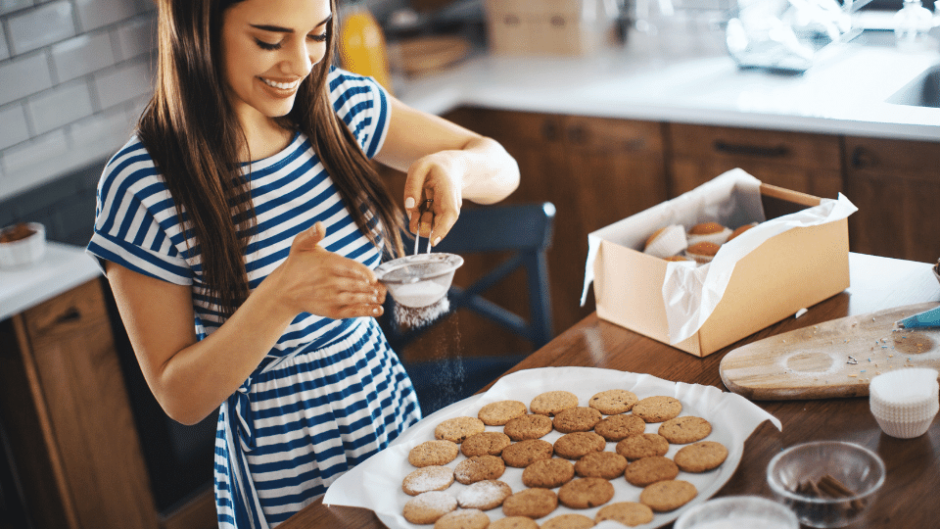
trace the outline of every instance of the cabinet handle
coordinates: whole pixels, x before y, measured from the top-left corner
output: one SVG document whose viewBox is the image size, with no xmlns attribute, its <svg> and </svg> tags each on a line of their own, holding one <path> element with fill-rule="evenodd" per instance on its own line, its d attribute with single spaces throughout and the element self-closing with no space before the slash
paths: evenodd
<svg viewBox="0 0 940 529">
<path fill-rule="evenodd" d="M 874 167 L 877 162 L 875 155 L 869 150 L 863 147 L 859 146 L 852 150 L 851 160 L 851 164 L 854 169 L 864 169 Z"/>
<path fill-rule="evenodd" d="M 586 130 L 581 126 L 574 126 L 569 128 L 567 134 L 569 142 L 573 144 L 581 144 L 585 143 L 588 135 Z"/>
<path fill-rule="evenodd" d="M 544 139 L 548 141 L 556 141 L 558 138 L 558 128 L 553 120 L 548 119 L 543 122 L 541 129 L 541 133 Z"/>
<path fill-rule="evenodd" d="M 67 323 L 76 321 L 81 319 L 81 313 L 78 309 L 74 307 L 70 307 L 67 311 L 62 314 L 57 318 L 56 323 L 59 324 Z"/>
<path fill-rule="evenodd" d="M 716 140 L 713 145 L 715 150 L 726 154 L 756 156 L 772 158 L 777 158 L 789 156 L 790 149 L 783 145 L 779 145 L 775 147 L 767 147 L 752 145 L 727 143 L 721 140 Z"/>
</svg>

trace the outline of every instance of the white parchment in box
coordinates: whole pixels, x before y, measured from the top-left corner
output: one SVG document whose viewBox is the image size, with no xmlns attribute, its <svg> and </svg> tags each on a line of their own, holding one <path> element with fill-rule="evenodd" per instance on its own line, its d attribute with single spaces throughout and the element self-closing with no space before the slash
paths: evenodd
<svg viewBox="0 0 940 529">
<path fill-rule="evenodd" d="M 820 198 L 765 184 L 738 168 L 723 174 L 685 194 L 589 234 L 589 251 L 586 266 L 582 305 L 593 281 L 598 317 L 700 357 L 705 356 L 846 289 L 849 285 L 847 217 L 858 209 L 840 193 L 838 200 Z M 690 262 L 670 262 L 642 253 L 645 241 L 656 229 L 676 223 L 687 228 L 710 220 L 731 228 L 754 222 L 760 223 L 722 246 L 711 263 L 697 266 Z"/>
</svg>

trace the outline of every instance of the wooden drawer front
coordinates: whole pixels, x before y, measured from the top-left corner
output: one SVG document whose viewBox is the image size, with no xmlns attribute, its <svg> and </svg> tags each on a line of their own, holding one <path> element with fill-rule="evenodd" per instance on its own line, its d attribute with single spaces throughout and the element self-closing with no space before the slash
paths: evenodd
<svg viewBox="0 0 940 529">
<path fill-rule="evenodd" d="M 448 115 L 449 118 L 474 131 L 484 136 L 490 137 L 502 143 L 535 145 L 547 147 L 562 140 L 562 125 L 560 116 L 548 114 L 495 110 L 475 108 L 466 108 Z"/>
<path fill-rule="evenodd" d="M 33 348 L 40 347 L 45 343 L 56 342 L 73 334 L 85 332 L 93 326 L 109 325 L 102 295 L 97 281 L 92 281 L 27 310 L 23 314 L 27 329 Z"/>
<path fill-rule="evenodd" d="M 836 136 L 800 133 L 679 124 L 670 124 L 669 129 L 672 148 L 675 155 L 692 157 L 737 160 L 759 160 L 763 163 L 784 164 L 815 170 L 841 170 L 841 156 L 840 139 Z"/>
<path fill-rule="evenodd" d="M 940 143 L 846 137 L 845 166 L 849 175 L 881 176 L 891 178 L 900 178 L 911 181 L 940 182 Z"/>
<path fill-rule="evenodd" d="M 565 146 L 569 148 L 612 153 L 661 153 L 663 149 L 661 124 L 654 122 L 644 122 L 627 120 L 573 116 L 564 116 L 562 122 Z"/>
</svg>

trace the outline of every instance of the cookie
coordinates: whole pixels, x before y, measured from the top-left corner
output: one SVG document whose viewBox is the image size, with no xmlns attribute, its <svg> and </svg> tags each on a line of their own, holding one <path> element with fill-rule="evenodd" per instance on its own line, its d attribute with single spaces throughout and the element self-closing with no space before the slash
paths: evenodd
<svg viewBox="0 0 940 529">
<path fill-rule="evenodd" d="M 575 470 L 576 474 L 582 477 L 596 477 L 610 480 L 622 476 L 627 466 L 627 459 L 618 453 L 602 451 L 588 454 L 579 459 L 575 464 Z"/>
<path fill-rule="evenodd" d="M 460 446 L 461 451 L 465 456 L 470 457 L 482 455 L 500 455 L 503 449 L 511 444 L 510 438 L 502 432 L 482 432 L 468 437 Z"/>
<path fill-rule="evenodd" d="M 483 480 L 470 485 L 459 493 L 457 497 L 458 504 L 461 508 L 476 509 L 483 511 L 489 510 L 500 506 L 507 497 L 512 494 L 511 486 L 501 481 L 493 480 Z"/>
<path fill-rule="evenodd" d="M 594 431 L 609 441 L 617 442 L 622 440 L 631 435 L 644 433 L 646 425 L 645 421 L 639 417 L 634 415 L 619 414 L 610 416 L 599 422 L 594 427 Z"/>
<path fill-rule="evenodd" d="M 511 445 L 503 449 L 501 456 L 506 464 L 511 467 L 522 468 L 526 467 L 534 462 L 539 460 L 550 459 L 553 454 L 553 447 L 551 443 L 540 439 L 528 439 Z"/>
<path fill-rule="evenodd" d="M 655 423 L 662 422 L 677 417 L 682 409 L 682 405 L 680 401 L 672 397 L 664 396 L 655 396 L 645 398 L 637 402 L 632 409 L 632 413 L 641 418 L 648 423 Z"/>
<path fill-rule="evenodd" d="M 661 424 L 658 431 L 659 435 L 663 436 L 668 442 L 676 444 L 686 444 L 701 440 L 709 435 L 712 429 L 711 424 L 704 418 L 693 416 L 683 416 L 667 420 Z"/>
<path fill-rule="evenodd" d="M 558 487 L 572 479 L 574 475 L 574 465 L 567 460 L 556 458 L 537 461 L 528 466 L 523 470 L 522 477 L 522 483 L 528 487 L 545 488 L 553 488 Z"/>
<path fill-rule="evenodd" d="M 452 469 L 444 466 L 428 466 L 418 469 L 412 472 L 405 477 L 402 484 L 402 490 L 409 495 L 414 496 L 431 491 L 441 491 L 447 489 L 454 482 L 454 473 Z"/>
<path fill-rule="evenodd" d="M 544 415 L 530 414 L 509 420 L 505 425 L 503 431 L 512 441 L 520 441 L 541 438 L 552 431 L 552 419 Z"/>
<path fill-rule="evenodd" d="M 462 484 L 467 485 L 484 480 L 495 480 L 502 476 L 505 470 L 505 464 L 501 458 L 493 455 L 485 455 L 481 456 L 474 456 L 464 460 L 459 463 L 454 470 L 454 476 L 457 481 Z"/>
<path fill-rule="evenodd" d="M 478 417 L 485 425 L 494 426 L 503 426 L 510 420 L 527 414 L 527 408 L 523 402 L 512 400 L 504 400 L 487 404 L 481 408 L 478 413 Z"/>
<path fill-rule="evenodd" d="M 675 462 L 680 469 L 684 471 L 696 473 L 708 471 L 718 467 L 724 462 L 728 455 L 728 451 L 726 447 L 719 443 L 711 441 L 702 441 L 684 447 L 677 452 L 674 457 Z"/>
<path fill-rule="evenodd" d="M 557 439 L 553 445 L 555 454 L 568 459 L 578 459 L 589 453 L 603 451 L 606 446 L 606 442 L 603 437 L 593 432 L 574 432 L 562 436 Z"/>
<path fill-rule="evenodd" d="M 534 398 L 530 404 L 530 409 L 533 414 L 552 416 L 566 409 L 578 406 L 578 397 L 569 391 L 550 391 L 539 395 Z"/>
<path fill-rule="evenodd" d="M 678 476 L 679 469 L 675 462 L 668 458 L 661 456 L 653 456 L 640 459 L 630 464 L 626 469 L 624 475 L 626 480 L 633 485 L 643 487 L 660 481 L 671 480 Z"/>
<path fill-rule="evenodd" d="M 652 510 L 648 506 L 641 503 L 631 502 L 618 502 L 602 507 L 595 516 L 595 522 L 599 523 L 605 520 L 613 520 L 627 526 L 633 527 L 651 522 L 654 515 Z"/>
<path fill-rule="evenodd" d="M 443 515 L 434 524 L 434 529 L 486 529 L 490 522 L 489 517 L 481 511 L 476 509 L 458 509 Z"/>
<path fill-rule="evenodd" d="M 436 466 L 445 465 L 455 459 L 459 452 L 459 448 L 457 444 L 451 441 L 439 440 L 427 441 L 411 449 L 408 460 L 414 467 Z"/>
<path fill-rule="evenodd" d="M 558 492 L 558 498 L 561 503 L 567 507 L 577 509 L 581 509 L 592 508 L 606 503 L 612 499 L 615 492 L 614 487 L 608 480 L 601 478 L 588 477 L 574 480 L 563 485 Z"/>
<path fill-rule="evenodd" d="M 557 508 L 557 496 L 554 491 L 543 488 L 531 488 L 515 493 L 510 496 L 503 502 L 502 511 L 505 516 L 524 516 L 535 519 L 543 517 L 549 514 Z"/>
<path fill-rule="evenodd" d="M 437 521 L 441 517 L 457 508 L 457 500 L 453 495 L 440 491 L 432 491 L 423 493 L 409 500 L 405 505 L 403 511 L 403 515 L 406 520 L 412 523 L 419 524 L 431 524 Z"/>
<path fill-rule="evenodd" d="M 622 414 L 631 410 L 638 401 L 637 396 L 632 392 L 620 389 L 614 389 L 601 392 L 596 394 L 589 399 L 588 405 L 606 415 Z"/>
<path fill-rule="evenodd" d="M 668 441 L 660 435 L 644 433 L 629 436 L 618 443 L 615 449 L 617 453 L 623 456 L 630 461 L 636 460 L 644 457 L 657 456 L 663 456 L 668 452 L 669 446 Z"/>
<path fill-rule="evenodd" d="M 674 510 L 689 502 L 697 496 L 697 490 L 694 485 L 686 481 L 674 480 L 658 482 L 648 486 L 640 493 L 640 501 L 651 508 L 654 512 L 666 512 Z"/>
<path fill-rule="evenodd" d="M 434 432 L 435 438 L 439 440 L 447 440 L 458 444 L 462 442 L 472 435 L 485 431 L 485 425 L 480 419 L 472 417 L 461 416 L 448 419 L 437 425 Z"/>
<path fill-rule="evenodd" d="M 594 427 L 602 418 L 601 412 L 593 408 L 585 407 L 576 407 L 563 410 L 557 413 L 553 420 L 554 429 L 562 433 L 585 432 L 592 430 Z"/>
<path fill-rule="evenodd" d="M 594 526 L 595 522 L 589 517 L 579 514 L 563 514 L 554 517 L 546 521 L 541 525 L 541 529 L 587 529 Z"/>
<path fill-rule="evenodd" d="M 538 524 L 531 518 L 523 516 L 510 516 L 496 520 L 489 525 L 488 529 L 539 529 Z"/>
</svg>

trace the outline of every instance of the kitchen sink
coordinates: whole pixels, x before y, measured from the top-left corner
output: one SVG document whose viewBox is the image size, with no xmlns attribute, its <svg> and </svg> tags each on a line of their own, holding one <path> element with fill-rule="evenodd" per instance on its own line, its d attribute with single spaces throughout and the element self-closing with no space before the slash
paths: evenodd
<svg viewBox="0 0 940 529">
<path fill-rule="evenodd" d="M 930 68 L 887 99 L 887 103 L 903 105 L 936 108 L 940 108 L 940 63 Z"/>
</svg>

